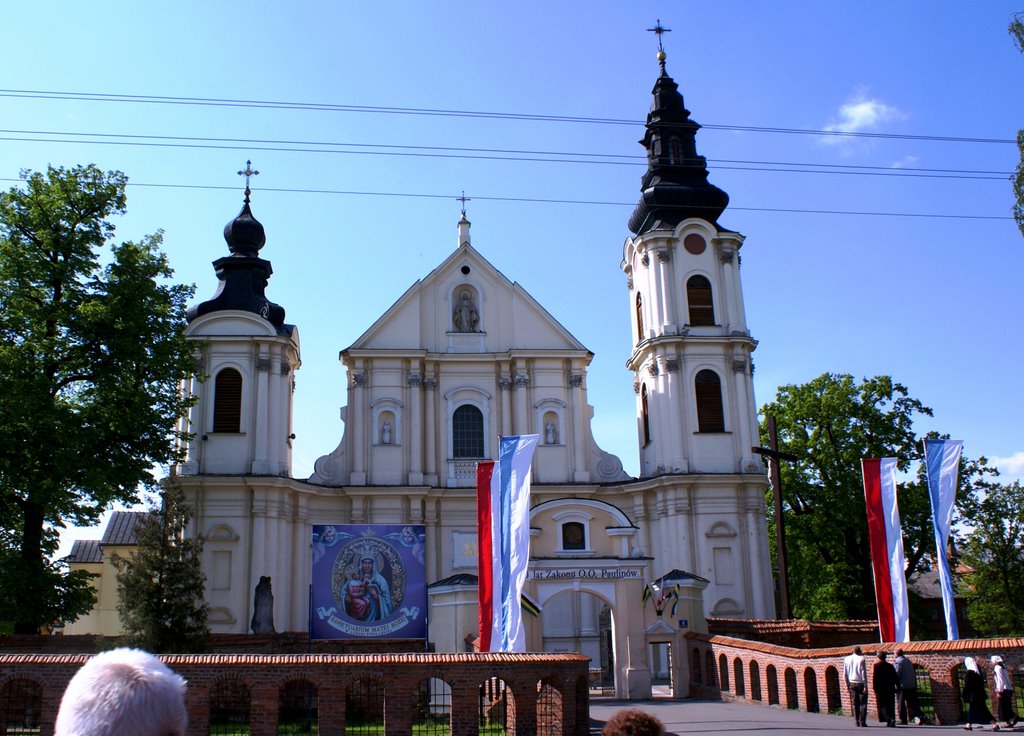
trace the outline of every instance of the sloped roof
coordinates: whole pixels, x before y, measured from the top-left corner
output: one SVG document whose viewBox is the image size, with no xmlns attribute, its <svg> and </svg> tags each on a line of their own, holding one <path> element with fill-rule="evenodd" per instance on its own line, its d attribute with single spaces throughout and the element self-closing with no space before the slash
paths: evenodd
<svg viewBox="0 0 1024 736">
<path fill-rule="evenodd" d="M 97 563 L 102 562 L 103 556 L 100 540 L 75 540 L 73 544 L 68 560 L 69 562 L 80 563 Z"/>
<path fill-rule="evenodd" d="M 138 520 L 146 514 L 146 512 L 116 511 L 111 515 L 100 544 L 105 545 L 135 545 L 137 541 L 135 535 L 135 526 Z"/>
</svg>

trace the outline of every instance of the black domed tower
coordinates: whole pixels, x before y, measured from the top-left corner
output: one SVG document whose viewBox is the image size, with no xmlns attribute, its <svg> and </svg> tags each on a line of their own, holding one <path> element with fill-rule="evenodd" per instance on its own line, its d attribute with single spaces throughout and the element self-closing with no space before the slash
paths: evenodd
<svg viewBox="0 0 1024 736">
<path fill-rule="evenodd" d="M 248 181 L 255 173 L 247 163 L 245 196 L 242 211 L 223 228 L 230 254 L 213 262 L 219 285 L 213 297 L 188 309 L 186 337 L 195 341 L 199 377 L 184 388 L 195 400 L 186 430 L 192 434 L 185 461 L 180 468 L 180 475 L 256 475 L 289 476 L 291 469 L 293 372 L 300 366 L 298 330 L 284 321 L 285 309 L 266 298 L 265 291 L 272 269 L 271 263 L 258 255 L 266 240 L 263 226 L 252 214 Z"/>
</svg>

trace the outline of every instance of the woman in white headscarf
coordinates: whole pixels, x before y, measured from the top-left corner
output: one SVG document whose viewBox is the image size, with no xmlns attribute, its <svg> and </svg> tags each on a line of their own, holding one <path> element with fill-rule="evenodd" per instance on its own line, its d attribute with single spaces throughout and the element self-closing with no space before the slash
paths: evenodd
<svg viewBox="0 0 1024 736">
<path fill-rule="evenodd" d="M 1004 665 L 1001 657 L 993 654 L 991 661 L 993 668 L 997 701 L 997 707 L 998 720 L 1002 720 L 1007 728 L 1012 728 L 1018 723 L 1018 718 L 1013 709 L 1013 684 L 1011 678 Z"/>
<path fill-rule="evenodd" d="M 966 657 L 964 663 L 966 670 L 961 694 L 963 699 L 968 705 L 967 721 L 963 728 L 969 730 L 973 730 L 973 724 L 989 724 L 993 719 L 986 703 L 988 696 L 986 684 L 976 661 L 973 657 Z M 1000 730 L 997 723 L 992 730 Z"/>
</svg>

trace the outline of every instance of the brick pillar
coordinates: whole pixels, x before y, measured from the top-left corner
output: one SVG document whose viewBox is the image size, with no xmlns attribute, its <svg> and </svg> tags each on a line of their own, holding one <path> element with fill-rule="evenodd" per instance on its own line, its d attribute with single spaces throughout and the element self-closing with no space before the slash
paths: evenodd
<svg viewBox="0 0 1024 736">
<path fill-rule="evenodd" d="M 187 732 L 188 736 L 205 736 L 209 733 L 210 711 L 210 691 L 208 685 L 202 685 L 190 683 L 186 693 L 186 707 L 188 715 L 188 723 Z"/>
<path fill-rule="evenodd" d="M 527 682 L 519 681 L 509 682 L 507 692 L 512 694 L 512 699 L 509 705 L 507 720 L 507 732 L 514 736 L 534 736 L 538 733 L 537 724 L 537 681 L 532 680 Z"/>
<path fill-rule="evenodd" d="M 478 736 L 480 715 L 479 710 L 479 685 L 471 683 L 460 683 L 451 687 L 451 736 Z"/>
<path fill-rule="evenodd" d="M 386 690 L 384 698 L 384 730 L 385 736 L 405 736 L 411 733 L 414 710 L 410 705 L 415 703 L 415 688 L 418 682 L 414 674 L 412 677 L 400 678 L 389 676 L 386 685 Z M 385 687 L 383 682 L 380 687 Z"/>
<path fill-rule="evenodd" d="M 257 685 L 252 688 L 251 693 L 250 718 L 250 736 L 277 736 L 279 695 L 277 686 Z"/>
<path fill-rule="evenodd" d="M 342 736 L 345 723 L 346 697 L 346 688 L 343 686 L 322 684 L 318 690 L 318 732 L 320 736 Z"/>
<path fill-rule="evenodd" d="M 55 677 L 52 681 L 43 680 L 48 683 L 42 689 L 41 709 L 39 727 L 40 725 L 40 736 L 53 736 L 56 718 L 64 691 L 70 681 L 70 674 L 62 678 Z"/>
</svg>

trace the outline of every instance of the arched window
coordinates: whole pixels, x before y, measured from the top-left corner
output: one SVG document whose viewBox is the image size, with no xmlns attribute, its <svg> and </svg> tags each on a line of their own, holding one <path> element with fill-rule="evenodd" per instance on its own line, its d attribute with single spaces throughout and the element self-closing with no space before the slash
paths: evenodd
<svg viewBox="0 0 1024 736">
<path fill-rule="evenodd" d="M 483 416 L 479 408 L 470 404 L 465 404 L 455 409 L 452 418 L 452 426 L 453 458 L 484 458 L 484 439 Z"/>
<path fill-rule="evenodd" d="M 668 139 L 668 164 L 679 165 L 683 163 L 683 150 L 681 142 L 679 138 L 675 136 Z"/>
<path fill-rule="evenodd" d="M 712 298 L 712 289 L 710 281 L 703 275 L 694 275 L 687 282 L 687 299 L 689 311 L 689 324 L 693 326 L 715 326 L 715 319 Z"/>
<path fill-rule="evenodd" d="M 638 337 L 637 342 L 640 343 L 645 339 L 643 314 L 642 307 L 642 298 L 640 293 L 638 292 L 636 296 L 635 308 L 636 314 L 637 331 Z"/>
<path fill-rule="evenodd" d="M 646 386 L 645 384 L 641 389 L 641 405 L 642 421 L 643 443 L 646 446 L 650 441 L 650 427 L 648 405 L 648 396 Z"/>
<path fill-rule="evenodd" d="M 695 387 L 698 427 L 698 432 L 724 432 L 725 430 L 720 378 L 713 370 L 700 370 L 695 379 Z"/>
<path fill-rule="evenodd" d="M 233 368 L 225 368 L 217 374 L 214 387 L 214 405 L 213 432 L 236 433 L 240 432 L 241 420 L 242 375 Z"/>
</svg>

